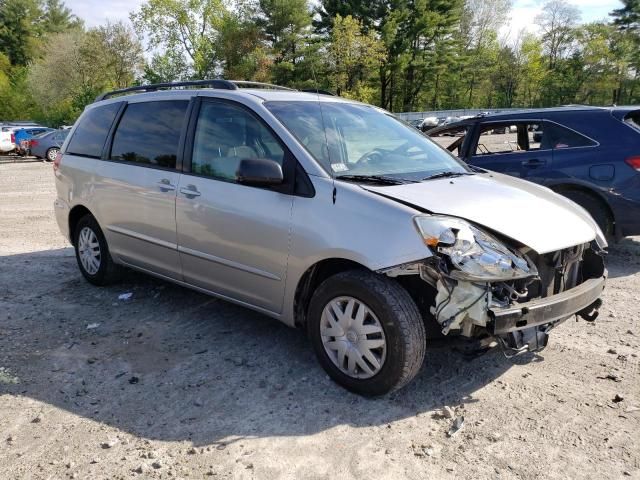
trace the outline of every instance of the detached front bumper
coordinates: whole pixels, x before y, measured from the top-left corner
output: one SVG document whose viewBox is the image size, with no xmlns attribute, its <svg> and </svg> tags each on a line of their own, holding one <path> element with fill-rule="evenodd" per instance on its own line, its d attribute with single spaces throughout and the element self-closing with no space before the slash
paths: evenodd
<svg viewBox="0 0 640 480">
<path fill-rule="evenodd" d="M 564 320 L 573 315 L 599 305 L 599 299 L 604 289 L 607 273 L 605 269 L 604 275 L 598 278 L 590 279 L 571 289 L 549 297 L 537 299 L 505 308 L 491 308 L 488 313 L 491 321 L 487 328 L 495 336 Z"/>
</svg>

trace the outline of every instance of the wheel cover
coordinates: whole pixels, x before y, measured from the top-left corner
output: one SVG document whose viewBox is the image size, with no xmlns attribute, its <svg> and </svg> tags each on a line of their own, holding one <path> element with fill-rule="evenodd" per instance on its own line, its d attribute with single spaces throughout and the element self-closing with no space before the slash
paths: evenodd
<svg viewBox="0 0 640 480">
<path fill-rule="evenodd" d="M 55 149 L 53 148 L 49 150 L 47 156 L 49 161 L 55 161 L 58 151 L 58 149 Z"/>
<path fill-rule="evenodd" d="M 101 254 L 99 242 L 95 232 L 89 227 L 84 227 L 79 234 L 78 244 L 79 258 L 84 269 L 89 275 L 94 275 L 99 271 L 101 260 Z"/>
<path fill-rule="evenodd" d="M 320 323 L 320 333 L 324 349 L 327 355 L 340 371 L 353 378 L 362 379 L 371 378 L 381 370 L 385 362 L 387 345 L 384 331 L 380 322 L 371 309 L 365 304 L 359 300 L 349 296 L 341 296 L 329 301 L 323 310 Z"/>
</svg>

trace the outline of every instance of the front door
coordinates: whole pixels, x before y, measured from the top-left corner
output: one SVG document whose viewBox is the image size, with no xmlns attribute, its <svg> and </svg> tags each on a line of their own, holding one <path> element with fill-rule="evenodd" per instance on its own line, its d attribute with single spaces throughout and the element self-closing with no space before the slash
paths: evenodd
<svg viewBox="0 0 640 480">
<path fill-rule="evenodd" d="M 542 148 L 540 133 L 537 129 L 541 123 L 537 121 L 530 121 L 526 122 L 498 123 L 481 124 L 477 132 L 477 138 L 473 145 L 468 162 L 479 167 L 536 182 L 540 182 L 551 167 L 552 157 L 551 149 Z"/>
<path fill-rule="evenodd" d="M 176 206 L 176 216 L 178 235 L 178 248 L 186 282 L 218 294 L 277 314 L 281 312 L 285 285 L 290 234 L 293 196 L 281 188 L 258 188 L 236 183 L 236 171 L 241 160 L 261 158 L 275 160 L 283 166 L 286 185 L 293 181 L 288 174 L 291 157 L 272 132 L 251 112 L 236 103 L 203 98 L 197 117 L 191 157 L 191 165 L 180 178 Z"/>
</svg>

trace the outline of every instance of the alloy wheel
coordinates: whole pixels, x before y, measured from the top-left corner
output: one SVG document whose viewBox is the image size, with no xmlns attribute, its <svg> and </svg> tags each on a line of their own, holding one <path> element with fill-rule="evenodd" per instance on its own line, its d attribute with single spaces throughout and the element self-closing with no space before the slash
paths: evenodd
<svg viewBox="0 0 640 480">
<path fill-rule="evenodd" d="M 101 260 L 101 253 L 98 239 L 94 231 L 88 227 L 84 227 L 80 232 L 78 239 L 78 246 L 79 256 L 82 266 L 89 275 L 94 275 L 99 271 Z"/>
<path fill-rule="evenodd" d="M 52 162 L 55 161 L 57 155 L 59 150 L 54 148 L 51 148 L 47 153 L 47 160 Z"/>
</svg>

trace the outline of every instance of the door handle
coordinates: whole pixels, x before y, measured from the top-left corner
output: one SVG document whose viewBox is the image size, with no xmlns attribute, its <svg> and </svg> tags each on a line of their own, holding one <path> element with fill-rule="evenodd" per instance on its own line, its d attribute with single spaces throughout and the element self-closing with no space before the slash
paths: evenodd
<svg viewBox="0 0 640 480">
<path fill-rule="evenodd" d="M 546 160 L 534 159 L 529 159 L 531 160 L 526 160 L 521 163 L 523 167 L 536 167 L 546 165 Z"/>
<path fill-rule="evenodd" d="M 196 189 L 198 188 L 194 185 L 188 185 L 185 187 L 180 188 L 180 192 L 184 195 L 189 198 L 194 198 L 199 196 L 202 194 Z"/>
<path fill-rule="evenodd" d="M 169 179 L 161 179 L 157 184 L 157 185 L 161 191 L 166 192 L 171 191 L 175 191 L 176 187 L 175 186 L 171 184 Z"/>
</svg>

